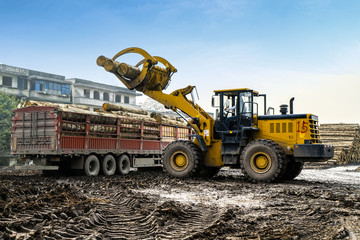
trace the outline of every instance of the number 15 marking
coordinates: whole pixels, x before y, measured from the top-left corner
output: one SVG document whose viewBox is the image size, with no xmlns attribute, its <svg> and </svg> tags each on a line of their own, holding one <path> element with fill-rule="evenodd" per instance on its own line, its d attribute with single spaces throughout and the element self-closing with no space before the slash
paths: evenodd
<svg viewBox="0 0 360 240">
<path fill-rule="evenodd" d="M 297 127 L 297 132 L 304 133 L 306 133 L 308 129 L 308 125 L 309 123 L 305 121 L 299 121 L 297 123 L 298 129 Z M 301 122 L 302 122 L 302 126 L 300 130 L 300 128 Z"/>
</svg>

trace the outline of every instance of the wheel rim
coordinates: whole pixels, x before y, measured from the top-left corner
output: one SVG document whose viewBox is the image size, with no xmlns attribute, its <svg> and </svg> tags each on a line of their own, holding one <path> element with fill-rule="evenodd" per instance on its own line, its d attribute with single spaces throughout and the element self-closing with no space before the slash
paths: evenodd
<svg viewBox="0 0 360 240">
<path fill-rule="evenodd" d="M 170 160 L 170 164 L 173 169 L 177 171 L 181 171 L 187 168 L 187 167 L 189 163 L 188 157 L 185 153 L 181 151 L 177 151 L 172 155 Z"/>
<path fill-rule="evenodd" d="M 121 169 L 124 171 L 128 168 L 128 162 L 126 161 L 122 161 L 121 165 Z"/>
<path fill-rule="evenodd" d="M 89 171 L 92 173 L 94 173 L 97 167 L 97 165 L 96 161 L 91 161 L 89 164 Z"/>
<path fill-rule="evenodd" d="M 270 157 L 267 153 L 263 152 L 258 152 L 253 155 L 250 161 L 251 168 L 256 172 L 259 173 L 265 173 L 271 168 L 272 162 L 271 158 Z"/>
<path fill-rule="evenodd" d="M 108 161 L 106 165 L 106 169 L 109 171 L 113 169 L 114 167 L 114 163 L 112 161 Z"/>
</svg>

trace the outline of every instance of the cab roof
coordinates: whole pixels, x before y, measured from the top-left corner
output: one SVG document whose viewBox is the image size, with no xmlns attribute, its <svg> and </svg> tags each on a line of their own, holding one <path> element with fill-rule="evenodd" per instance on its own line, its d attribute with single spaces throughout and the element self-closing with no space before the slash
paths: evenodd
<svg viewBox="0 0 360 240">
<path fill-rule="evenodd" d="M 248 88 L 240 88 L 236 89 L 230 89 L 218 90 L 214 90 L 215 93 L 223 93 L 225 95 L 235 95 L 239 92 L 242 92 L 253 91 L 255 95 L 259 95 L 259 92 L 253 90 Z"/>
</svg>

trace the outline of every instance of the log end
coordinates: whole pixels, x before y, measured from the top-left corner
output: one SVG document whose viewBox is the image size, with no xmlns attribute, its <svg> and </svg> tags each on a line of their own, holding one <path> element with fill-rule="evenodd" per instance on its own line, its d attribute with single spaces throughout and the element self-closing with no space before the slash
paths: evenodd
<svg viewBox="0 0 360 240">
<path fill-rule="evenodd" d="M 104 56 L 102 55 L 98 57 L 96 61 L 97 65 L 100 66 L 104 67 L 105 64 L 107 60 L 108 59 Z"/>
<path fill-rule="evenodd" d="M 108 103 L 103 103 L 102 108 L 106 111 L 110 109 L 110 104 Z"/>
</svg>

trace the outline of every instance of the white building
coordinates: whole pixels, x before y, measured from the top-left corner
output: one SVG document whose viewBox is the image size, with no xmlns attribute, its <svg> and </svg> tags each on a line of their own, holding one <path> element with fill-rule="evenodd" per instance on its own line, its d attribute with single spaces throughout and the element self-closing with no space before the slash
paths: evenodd
<svg viewBox="0 0 360 240">
<path fill-rule="evenodd" d="M 34 100 L 58 103 L 87 105 L 92 110 L 100 108 L 104 102 L 117 103 L 121 104 L 136 105 L 136 96 L 142 95 L 133 90 L 129 90 L 126 88 L 94 82 L 77 78 L 65 79 L 65 76 L 47 73 L 1 64 L 0 65 L 0 90 L 14 95 L 18 98 L 24 100 Z"/>
<path fill-rule="evenodd" d="M 47 73 L 11 66 L 0 64 L 0 90 L 1 90 L 7 93 L 10 93 L 16 96 L 20 99 L 29 100 L 35 100 L 52 102 L 63 103 L 71 103 L 71 99 L 70 92 L 71 84 L 65 81 L 65 76 Z"/>
<path fill-rule="evenodd" d="M 136 105 L 136 96 L 142 96 L 134 90 L 130 90 L 126 88 L 94 82 L 86 80 L 75 78 L 70 79 L 66 79 L 66 81 L 70 82 L 72 85 L 71 93 L 73 102 L 74 104 L 87 105 L 93 110 L 101 107 L 104 102 L 115 103 L 123 104 Z"/>
</svg>

